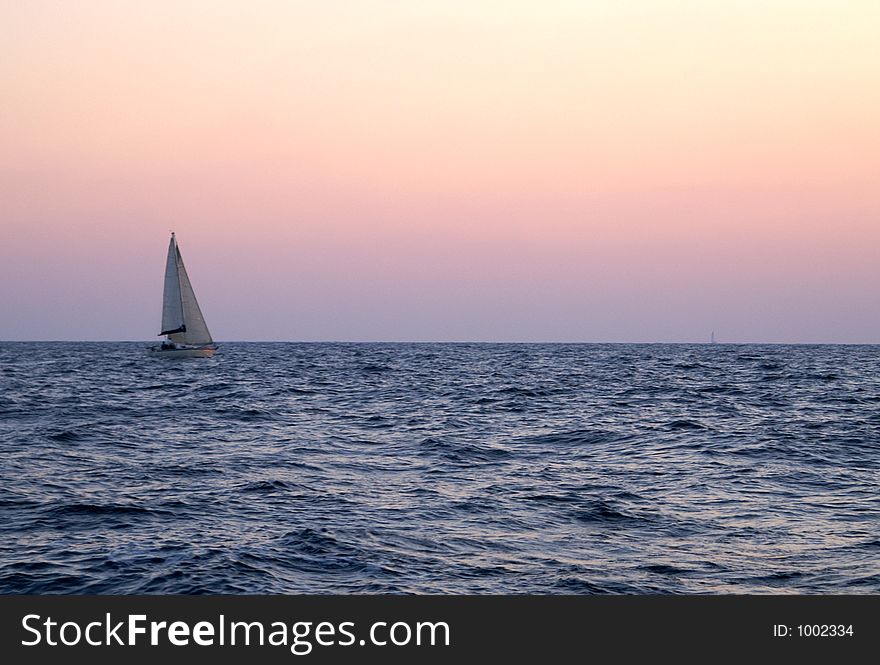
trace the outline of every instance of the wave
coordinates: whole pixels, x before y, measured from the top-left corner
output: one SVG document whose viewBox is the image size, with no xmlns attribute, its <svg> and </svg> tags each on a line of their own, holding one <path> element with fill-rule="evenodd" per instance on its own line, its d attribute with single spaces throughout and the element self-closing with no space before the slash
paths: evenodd
<svg viewBox="0 0 880 665">
<path fill-rule="evenodd" d="M 418 449 L 421 454 L 429 454 L 451 462 L 461 463 L 478 462 L 497 462 L 510 457 L 511 453 L 507 450 L 483 444 L 478 444 L 428 437 L 419 442 Z"/>
</svg>

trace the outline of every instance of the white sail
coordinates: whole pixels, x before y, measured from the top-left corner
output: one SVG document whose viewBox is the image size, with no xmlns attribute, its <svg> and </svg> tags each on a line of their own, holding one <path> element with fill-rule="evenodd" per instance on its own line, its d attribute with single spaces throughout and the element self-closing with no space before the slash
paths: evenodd
<svg viewBox="0 0 880 665">
<path fill-rule="evenodd" d="M 168 250 L 165 273 L 162 320 L 160 335 L 169 334 L 182 330 L 184 326 L 184 318 L 178 269 L 179 255 L 174 234 L 172 234 Z"/>
<path fill-rule="evenodd" d="M 205 322 L 188 277 L 174 234 L 172 234 L 167 257 L 163 301 L 162 331 L 159 335 L 167 335 L 171 341 L 181 344 L 209 344 L 213 341 Z"/>
<path fill-rule="evenodd" d="M 177 254 L 180 289 L 180 295 L 183 311 L 183 315 L 186 329 L 184 333 L 183 344 L 209 344 L 213 341 L 202 314 L 178 249 Z"/>
</svg>

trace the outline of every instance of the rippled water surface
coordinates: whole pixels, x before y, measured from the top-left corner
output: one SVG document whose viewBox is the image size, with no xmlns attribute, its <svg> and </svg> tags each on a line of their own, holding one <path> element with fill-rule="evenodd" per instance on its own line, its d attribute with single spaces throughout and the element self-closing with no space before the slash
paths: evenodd
<svg viewBox="0 0 880 665">
<path fill-rule="evenodd" d="M 880 346 L 833 346 L 227 343 L 213 359 L 166 360 L 147 357 L 142 343 L 1 343 L 0 365 L 0 593 L 879 593 L 880 574 Z"/>
</svg>

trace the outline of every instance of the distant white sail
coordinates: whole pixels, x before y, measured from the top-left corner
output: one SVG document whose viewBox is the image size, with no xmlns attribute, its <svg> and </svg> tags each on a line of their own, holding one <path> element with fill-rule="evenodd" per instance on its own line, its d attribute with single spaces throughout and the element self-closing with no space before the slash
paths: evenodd
<svg viewBox="0 0 880 665">
<path fill-rule="evenodd" d="M 164 285 L 162 323 L 160 335 L 170 334 L 181 331 L 184 327 L 184 319 L 178 268 L 179 253 L 173 233 L 169 245 L 166 265 Z"/>
<path fill-rule="evenodd" d="M 186 271 L 174 234 L 172 234 L 169 246 L 165 276 L 163 303 L 162 330 L 159 335 L 167 335 L 171 341 L 180 344 L 209 344 L 213 341 L 202 314 Z"/>
</svg>

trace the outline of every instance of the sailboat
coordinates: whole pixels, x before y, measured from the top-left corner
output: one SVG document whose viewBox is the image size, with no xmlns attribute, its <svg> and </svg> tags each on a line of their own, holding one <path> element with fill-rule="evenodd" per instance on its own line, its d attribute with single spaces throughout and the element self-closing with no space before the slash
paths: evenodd
<svg viewBox="0 0 880 665">
<path fill-rule="evenodd" d="M 167 339 L 158 345 L 151 346 L 149 350 L 151 355 L 166 357 L 211 357 L 216 349 L 197 301 L 177 244 L 175 235 L 172 231 L 168 251 L 165 274 L 161 331 L 159 335 L 165 335 Z"/>
</svg>

